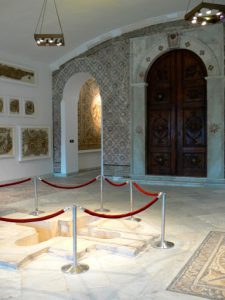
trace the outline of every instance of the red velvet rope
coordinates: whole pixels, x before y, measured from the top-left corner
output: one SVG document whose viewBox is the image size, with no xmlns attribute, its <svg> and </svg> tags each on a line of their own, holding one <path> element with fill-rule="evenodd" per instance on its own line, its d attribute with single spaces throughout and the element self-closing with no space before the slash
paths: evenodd
<svg viewBox="0 0 225 300">
<path fill-rule="evenodd" d="M 83 184 L 75 186 L 62 186 L 51 183 L 43 179 L 40 179 L 42 182 L 52 187 L 58 188 L 61 189 L 74 189 L 83 187 L 88 185 L 96 181 L 97 179 L 95 178 Z"/>
<path fill-rule="evenodd" d="M 141 188 L 138 184 L 134 182 L 133 184 L 137 190 L 144 194 L 148 196 L 158 196 L 158 193 L 148 192 Z"/>
<path fill-rule="evenodd" d="M 17 219 L 11 218 L 0 217 L 0 221 L 10 222 L 19 223 L 25 223 L 41 221 L 45 220 L 50 219 L 59 215 L 65 212 L 62 208 L 61 210 L 52 214 L 46 216 L 34 218 L 21 219 Z"/>
<path fill-rule="evenodd" d="M 0 188 L 5 187 L 16 185 L 24 183 L 31 180 L 31 178 L 27 178 L 27 179 L 22 180 L 10 183 L 2 184 L 1 183 Z"/>
<path fill-rule="evenodd" d="M 120 183 L 116 183 L 112 181 L 107 178 L 103 178 L 105 179 L 105 181 L 114 186 L 119 187 L 123 186 L 127 184 L 127 182 Z"/>
<path fill-rule="evenodd" d="M 127 217 L 137 214 L 145 210 L 154 204 L 158 199 L 158 197 L 156 197 L 147 204 L 139 209 L 136 210 L 131 212 L 117 215 L 112 215 L 96 213 L 96 212 L 86 209 L 84 209 L 84 212 L 90 215 L 102 218 L 115 219 Z"/>
</svg>

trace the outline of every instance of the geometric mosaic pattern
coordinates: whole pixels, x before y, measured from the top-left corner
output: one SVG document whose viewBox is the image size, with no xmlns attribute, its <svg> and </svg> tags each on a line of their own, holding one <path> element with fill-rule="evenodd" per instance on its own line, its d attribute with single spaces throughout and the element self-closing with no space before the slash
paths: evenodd
<svg viewBox="0 0 225 300">
<path fill-rule="evenodd" d="M 225 260 L 224 262 L 225 254 L 225 233 L 217 231 L 211 231 L 207 236 L 200 246 L 176 277 L 167 289 L 173 292 L 180 293 L 197 296 L 214 300 L 225 300 Z M 174 295 L 174 299 L 179 299 L 179 295 Z"/>
<path fill-rule="evenodd" d="M 127 75 L 129 72 L 129 44 L 125 41 L 120 41 L 101 50 L 94 55 L 87 57 L 75 59 L 66 64 L 58 71 L 54 74 L 53 89 L 54 143 L 54 157 L 55 167 L 60 161 L 61 154 L 60 151 L 61 146 L 60 133 L 60 104 L 64 87 L 69 78 L 76 73 L 83 72 L 88 73 L 96 79 L 100 88 L 100 92 L 103 104 L 103 121 L 104 160 L 104 164 L 115 165 L 129 165 L 130 161 L 130 134 L 129 130 L 130 126 L 130 115 L 128 91 L 129 91 L 129 79 Z"/>
<path fill-rule="evenodd" d="M 184 21 L 176 21 L 147 27 L 130 32 L 96 46 L 79 56 L 65 63 L 58 70 L 53 73 L 53 134 L 54 172 L 60 172 L 61 160 L 61 138 L 60 134 L 61 130 L 60 118 L 61 120 L 60 104 L 62 97 L 65 84 L 72 75 L 82 72 L 88 73 L 96 79 L 100 88 L 100 92 L 103 105 L 103 131 L 104 164 L 110 175 L 114 175 L 113 169 L 118 169 L 122 176 L 124 171 L 129 174 L 129 170 L 131 158 L 131 138 L 130 134 L 131 122 L 131 116 L 129 92 L 129 39 L 138 36 L 154 34 L 162 31 L 172 26 L 174 31 L 175 26 L 185 27 L 190 26 Z"/>
</svg>

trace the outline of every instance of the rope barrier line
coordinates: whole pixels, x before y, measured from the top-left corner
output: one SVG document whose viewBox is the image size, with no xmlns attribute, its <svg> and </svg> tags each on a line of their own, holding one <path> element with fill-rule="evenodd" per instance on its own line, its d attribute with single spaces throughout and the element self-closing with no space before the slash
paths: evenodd
<svg viewBox="0 0 225 300">
<path fill-rule="evenodd" d="M 134 211 L 132 211 L 128 213 L 114 215 L 110 215 L 97 213 L 93 211 L 89 210 L 85 208 L 79 207 L 82 209 L 81 210 L 90 215 L 103 218 L 114 219 L 123 218 L 131 216 L 139 213 L 147 209 L 155 203 L 158 199 L 158 197 L 156 197 L 144 206 Z M 0 217 L 0 221 L 15 223 L 28 223 L 42 221 L 50 219 L 62 214 L 69 209 L 71 208 L 69 206 L 68 208 L 62 209 L 56 212 L 49 215 L 35 218 L 18 219 L 14 218 Z"/>
<path fill-rule="evenodd" d="M 96 178 L 95 178 L 83 184 L 75 186 L 63 186 L 48 182 L 49 181 L 39 178 L 40 181 L 52 187 L 62 189 L 75 189 L 83 187 L 88 185 L 96 181 L 98 179 Z"/>
<path fill-rule="evenodd" d="M 105 177 L 104 176 L 104 180 L 110 184 L 117 187 L 120 187 L 128 184 L 128 182 L 118 183 L 112 181 Z"/>
<path fill-rule="evenodd" d="M 16 185 L 21 184 L 27 182 L 31 180 L 31 178 L 27 178 L 27 179 L 22 180 L 10 183 L 2 184 L 1 183 L 0 188 L 5 187 Z"/>
<path fill-rule="evenodd" d="M 97 213 L 93 211 L 81 207 L 82 210 L 86 213 L 90 215 L 102 218 L 111 219 L 115 219 L 128 217 L 139 213 L 147 209 L 155 203 L 158 199 L 158 197 L 156 197 L 144 206 L 134 211 L 132 211 L 128 213 L 113 215 Z"/>
<path fill-rule="evenodd" d="M 159 193 L 148 192 L 146 191 L 142 188 L 136 183 L 134 182 L 133 184 L 138 191 L 148 196 L 154 196 L 154 197 L 159 195 Z"/>
<path fill-rule="evenodd" d="M 9 218 L 4 217 L 0 217 L 0 221 L 10 222 L 19 223 L 27 223 L 41 221 L 45 220 L 50 219 L 64 213 L 68 208 L 64 209 L 62 209 L 56 212 L 46 216 L 34 218 L 21 219 Z"/>
</svg>

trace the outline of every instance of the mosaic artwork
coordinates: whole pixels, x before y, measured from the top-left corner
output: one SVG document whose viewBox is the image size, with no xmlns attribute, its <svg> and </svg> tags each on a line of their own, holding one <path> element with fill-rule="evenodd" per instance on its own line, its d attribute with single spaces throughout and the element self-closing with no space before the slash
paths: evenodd
<svg viewBox="0 0 225 300">
<path fill-rule="evenodd" d="M 46 158 L 50 156 L 50 143 L 49 128 L 30 127 L 30 128 L 29 128 L 24 127 L 20 128 L 20 151 L 19 160 L 30 160 L 35 159 Z"/>
<path fill-rule="evenodd" d="M 99 88 L 97 83 L 95 79 L 88 79 L 82 87 L 80 93 L 78 105 L 78 149 L 80 150 L 101 149 L 101 100 Z"/>
<path fill-rule="evenodd" d="M 225 232 L 211 231 L 207 236 L 200 246 L 184 267 L 170 285 L 167 289 L 170 291 L 180 293 L 192 295 L 215 300 L 219 300 L 225 299 Z"/>
<path fill-rule="evenodd" d="M 18 115 L 20 114 L 20 99 L 18 98 L 10 98 L 9 101 L 9 114 Z"/>
<path fill-rule="evenodd" d="M 35 113 L 35 105 L 34 101 L 26 99 L 25 101 L 24 99 L 24 112 L 26 116 L 33 116 Z"/>
<path fill-rule="evenodd" d="M 14 139 L 13 134 L 14 132 L 13 127 L 0 127 L 0 158 L 11 157 L 14 155 L 13 142 L 14 142 L 13 139 Z"/>
<path fill-rule="evenodd" d="M 5 104 L 4 97 L 0 97 L 0 114 L 3 114 L 5 110 Z"/>
<path fill-rule="evenodd" d="M 26 83 L 34 84 L 35 82 L 35 75 L 34 71 L 31 70 L 23 67 L 13 65 L 6 63 L 0 62 L 0 78 L 3 79 L 10 79 L 15 80 Z"/>
</svg>

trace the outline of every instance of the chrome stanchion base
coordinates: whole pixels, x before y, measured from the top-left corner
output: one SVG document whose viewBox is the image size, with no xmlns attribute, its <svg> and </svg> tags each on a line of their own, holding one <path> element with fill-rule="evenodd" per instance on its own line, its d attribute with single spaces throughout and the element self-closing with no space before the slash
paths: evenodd
<svg viewBox="0 0 225 300">
<path fill-rule="evenodd" d="M 36 211 L 34 211 L 28 214 L 32 215 L 37 216 L 40 214 L 44 213 L 44 211 L 34 210 Z"/>
<path fill-rule="evenodd" d="M 95 212 L 110 212 L 110 210 L 108 209 L 102 208 L 98 208 L 100 209 L 96 209 Z"/>
<path fill-rule="evenodd" d="M 78 274 L 83 273 L 89 270 L 89 266 L 85 264 L 78 264 L 75 266 L 72 264 L 68 264 L 66 265 L 61 268 L 62 272 L 69 274 Z"/>
<path fill-rule="evenodd" d="M 159 241 L 154 244 L 154 248 L 168 249 L 174 247 L 174 243 L 172 242 L 167 241 L 161 242 L 163 241 Z"/>
<path fill-rule="evenodd" d="M 143 220 L 141 218 L 133 217 L 135 216 L 131 216 L 125 219 L 128 220 L 137 222 L 141 222 Z"/>
</svg>

